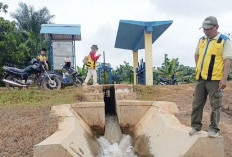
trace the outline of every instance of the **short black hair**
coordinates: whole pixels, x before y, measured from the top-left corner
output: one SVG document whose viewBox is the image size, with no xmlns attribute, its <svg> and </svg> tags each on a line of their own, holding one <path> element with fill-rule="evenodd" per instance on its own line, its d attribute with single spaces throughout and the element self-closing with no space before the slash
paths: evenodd
<svg viewBox="0 0 232 157">
<path fill-rule="evenodd" d="M 42 48 L 41 51 L 45 51 L 46 52 L 47 51 L 46 48 Z"/>
</svg>

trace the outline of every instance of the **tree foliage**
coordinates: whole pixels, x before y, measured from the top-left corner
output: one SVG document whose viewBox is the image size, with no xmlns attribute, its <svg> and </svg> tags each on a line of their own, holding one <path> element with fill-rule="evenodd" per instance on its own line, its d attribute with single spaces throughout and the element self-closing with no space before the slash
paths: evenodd
<svg viewBox="0 0 232 157">
<path fill-rule="evenodd" d="M 8 5 L 6 4 L 2 4 L 4 3 L 0 2 L 0 12 L 2 12 L 7 13 Z"/>
<path fill-rule="evenodd" d="M 171 60 L 169 59 L 167 54 L 165 54 L 164 58 L 164 62 L 161 67 L 159 67 L 157 68 L 159 73 L 164 77 L 170 79 L 172 75 L 176 72 L 177 69 L 179 64 L 178 59 L 179 58 L 174 59 L 174 58 Z"/>
<path fill-rule="evenodd" d="M 45 7 L 37 11 L 35 10 L 33 6 L 29 6 L 25 3 L 21 2 L 19 3 L 19 7 L 14 14 L 13 12 L 11 15 L 17 22 L 18 27 L 23 30 L 35 34 L 33 35 L 37 36 L 40 34 L 41 24 L 44 24 L 51 23 L 51 21 L 54 17 L 54 15 L 50 15 L 49 10 Z"/>
<path fill-rule="evenodd" d="M 178 68 L 176 73 L 177 79 L 180 84 L 184 84 L 191 83 L 195 82 L 195 68 L 187 66 L 185 66 L 181 64 Z"/>
<path fill-rule="evenodd" d="M 119 83 L 127 83 L 132 84 L 133 82 L 133 67 L 129 65 L 129 63 L 125 61 L 124 60 L 124 65 L 119 65 L 121 66 L 117 67 L 115 71 L 113 71 L 113 74 L 117 74 L 118 79 Z"/>
<path fill-rule="evenodd" d="M 161 67 L 156 68 L 159 70 L 154 70 L 153 76 L 153 80 L 154 84 L 159 84 L 160 77 L 161 78 L 166 78 L 170 80 L 171 80 L 171 76 L 175 74 L 176 79 L 177 77 L 178 82 L 182 84 L 189 83 L 193 83 L 195 80 L 195 68 L 187 66 L 181 65 L 179 63 L 178 58 L 174 59 L 169 59 L 167 54 L 165 54 L 164 58 L 164 62 Z"/>
<path fill-rule="evenodd" d="M 0 68 L 1 66 L 0 73 L 1 77 L 2 75 L 2 69 L 3 65 L 8 65 L 12 66 L 12 62 L 15 66 L 21 67 L 27 64 L 30 58 L 29 48 L 24 44 L 26 43 L 21 42 L 21 38 L 23 38 L 19 32 L 15 29 L 15 23 L 13 22 L 8 21 L 1 17 L 0 20 L 0 31 L 1 29 L 0 36 Z"/>
<path fill-rule="evenodd" d="M 31 55 L 35 56 L 38 51 L 43 47 L 48 48 L 49 43 L 45 40 L 44 36 L 40 34 L 41 25 L 51 23 L 51 21 L 54 17 L 54 15 L 50 15 L 49 10 L 45 7 L 41 9 L 36 11 L 33 6 L 29 6 L 25 3 L 21 2 L 19 3 L 19 7 L 16 11 L 16 12 L 11 14 L 11 15 L 16 21 L 18 30 L 21 32 L 26 40 L 25 43 L 30 49 L 31 53 Z"/>
</svg>

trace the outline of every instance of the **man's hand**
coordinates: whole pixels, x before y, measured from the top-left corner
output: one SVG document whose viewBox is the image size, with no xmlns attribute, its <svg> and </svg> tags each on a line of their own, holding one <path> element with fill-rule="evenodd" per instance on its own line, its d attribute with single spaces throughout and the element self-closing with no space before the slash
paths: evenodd
<svg viewBox="0 0 232 157">
<path fill-rule="evenodd" d="M 102 55 L 100 54 L 97 56 L 100 57 Z"/>
<path fill-rule="evenodd" d="M 223 74 L 223 78 L 219 83 L 219 90 L 222 89 L 224 89 L 226 87 L 227 81 L 228 76 L 230 67 L 230 59 L 224 59 L 223 62 L 224 60 Z"/>
<path fill-rule="evenodd" d="M 227 84 L 227 80 L 226 79 L 222 79 L 219 83 L 219 90 L 222 89 L 224 89 L 225 88 Z"/>
<path fill-rule="evenodd" d="M 199 54 L 195 54 L 194 56 L 196 67 L 197 67 L 198 60 L 199 58 Z"/>
</svg>

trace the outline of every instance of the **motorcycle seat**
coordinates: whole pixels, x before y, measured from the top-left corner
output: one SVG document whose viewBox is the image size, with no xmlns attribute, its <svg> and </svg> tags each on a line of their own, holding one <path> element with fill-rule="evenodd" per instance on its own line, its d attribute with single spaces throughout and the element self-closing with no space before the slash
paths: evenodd
<svg viewBox="0 0 232 157">
<path fill-rule="evenodd" d="M 24 70 L 26 69 L 19 69 L 17 68 L 4 66 L 3 68 L 4 70 L 14 74 L 15 75 L 19 76 L 25 79 L 27 79 L 28 75 L 28 73 Z"/>
<path fill-rule="evenodd" d="M 164 78 L 160 78 L 161 81 L 166 82 L 170 80 Z"/>
<path fill-rule="evenodd" d="M 25 69 L 21 69 L 10 67 L 8 69 L 13 72 L 23 74 L 21 73 L 25 73 Z"/>
</svg>

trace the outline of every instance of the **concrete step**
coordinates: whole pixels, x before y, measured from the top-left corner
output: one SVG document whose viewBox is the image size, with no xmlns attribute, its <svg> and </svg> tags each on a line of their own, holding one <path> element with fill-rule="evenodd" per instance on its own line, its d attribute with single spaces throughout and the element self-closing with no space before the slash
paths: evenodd
<svg viewBox="0 0 232 157">
<path fill-rule="evenodd" d="M 84 93 L 103 93 L 103 89 L 102 85 L 86 85 L 82 86 L 82 88 Z"/>
<path fill-rule="evenodd" d="M 115 91 L 117 93 L 124 93 L 133 92 L 133 85 L 123 84 L 116 84 L 118 85 L 114 85 Z"/>
<path fill-rule="evenodd" d="M 83 96 L 83 101 L 87 101 L 96 102 L 96 101 L 101 102 L 103 101 L 104 103 L 104 97 L 103 93 L 84 93 Z"/>
<path fill-rule="evenodd" d="M 121 93 L 115 93 L 115 96 L 116 100 L 135 100 L 136 98 L 136 93 L 134 92 L 125 92 Z"/>
</svg>

